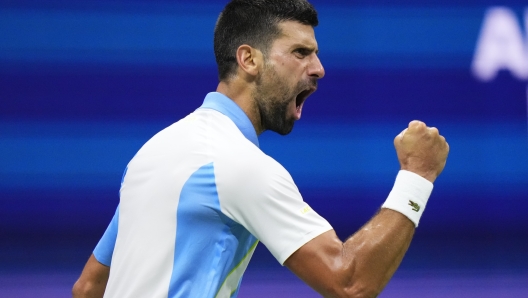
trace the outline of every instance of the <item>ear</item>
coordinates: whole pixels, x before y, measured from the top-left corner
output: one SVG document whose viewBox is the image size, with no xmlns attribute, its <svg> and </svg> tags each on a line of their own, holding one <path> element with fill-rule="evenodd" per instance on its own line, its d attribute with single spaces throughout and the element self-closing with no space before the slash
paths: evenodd
<svg viewBox="0 0 528 298">
<path fill-rule="evenodd" d="M 239 69 L 248 75 L 253 76 L 257 76 L 263 63 L 263 55 L 261 51 L 250 46 L 245 44 L 240 46 L 237 50 L 236 55 L 237 62 L 239 66 Z"/>
</svg>

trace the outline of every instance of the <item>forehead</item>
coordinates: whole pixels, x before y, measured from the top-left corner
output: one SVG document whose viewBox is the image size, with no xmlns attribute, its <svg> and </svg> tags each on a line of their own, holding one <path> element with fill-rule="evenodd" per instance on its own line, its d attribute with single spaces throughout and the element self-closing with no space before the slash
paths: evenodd
<svg viewBox="0 0 528 298">
<path fill-rule="evenodd" d="M 309 25 L 305 25 L 295 21 L 285 21 L 278 24 L 278 25 L 281 30 L 281 35 L 273 42 L 273 47 L 291 47 L 302 46 L 310 48 L 317 49 L 317 44 L 313 27 Z"/>
</svg>

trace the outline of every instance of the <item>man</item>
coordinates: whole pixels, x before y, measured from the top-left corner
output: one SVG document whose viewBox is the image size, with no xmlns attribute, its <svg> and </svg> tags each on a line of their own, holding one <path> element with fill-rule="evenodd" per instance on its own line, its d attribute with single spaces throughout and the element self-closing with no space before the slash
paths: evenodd
<svg viewBox="0 0 528 298">
<path fill-rule="evenodd" d="M 282 166 L 259 150 L 257 136 L 267 129 L 286 135 L 292 130 L 295 121 L 300 119 L 303 105 L 307 97 L 316 90 L 318 80 L 324 76 L 324 69 L 317 56 L 318 48 L 313 29 L 318 23 L 316 11 L 304 0 L 233 0 L 225 8 L 216 24 L 214 45 L 220 80 L 217 91 L 207 95 L 202 106 L 193 113 L 157 134 L 143 146 L 129 164 L 122 182 L 119 207 L 109 227 L 88 261 L 73 290 L 74 297 L 109 297 L 236 297 L 242 276 L 257 243 L 262 241 L 279 262 L 286 266 L 309 285 L 325 297 L 374 297 L 379 294 L 399 265 L 408 247 L 432 189 L 432 183 L 444 168 L 449 147 L 436 128 L 428 128 L 420 121 L 413 121 L 394 141 L 401 168 L 392 191 L 379 212 L 355 234 L 342 243 L 330 225 L 304 202 L 290 175 Z"/>
</svg>

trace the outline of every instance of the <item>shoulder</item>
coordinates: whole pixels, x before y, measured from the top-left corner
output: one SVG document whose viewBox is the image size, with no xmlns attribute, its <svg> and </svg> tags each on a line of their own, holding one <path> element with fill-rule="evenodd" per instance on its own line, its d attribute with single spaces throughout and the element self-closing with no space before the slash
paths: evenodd
<svg viewBox="0 0 528 298">
<path fill-rule="evenodd" d="M 226 182 L 230 181 L 237 184 L 237 187 L 243 187 L 244 184 L 253 189 L 262 189 L 268 187 L 281 180 L 285 180 L 293 182 L 290 174 L 283 166 L 271 157 L 262 152 L 259 148 L 249 142 L 235 148 L 232 148 L 229 153 L 224 155 L 222 159 L 218 159 L 215 163 L 215 171 L 222 182 Z"/>
<path fill-rule="evenodd" d="M 291 205 L 295 206 L 292 210 L 297 208 L 297 204 L 303 204 L 302 197 L 290 174 L 286 170 L 285 168 L 272 158 L 261 152 L 253 155 L 236 156 L 234 153 L 230 163 L 219 163 L 215 165 L 215 180 L 221 207 L 225 214 L 238 222 L 251 221 L 247 214 L 255 214 L 259 213 L 268 214 L 270 210 L 281 210 L 282 206 Z"/>
</svg>

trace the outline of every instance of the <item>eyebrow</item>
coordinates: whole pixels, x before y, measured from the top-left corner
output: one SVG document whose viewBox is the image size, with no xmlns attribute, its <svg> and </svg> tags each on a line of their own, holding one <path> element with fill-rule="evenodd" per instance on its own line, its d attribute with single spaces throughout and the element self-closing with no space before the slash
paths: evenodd
<svg viewBox="0 0 528 298">
<path fill-rule="evenodd" d="M 304 44 L 298 43 L 294 44 L 292 46 L 293 49 L 302 48 L 310 51 L 311 52 L 315 52 L 317 54 L 319 53 L 319 49 L 314 46 L 308 46 Z"/>
</svg>

